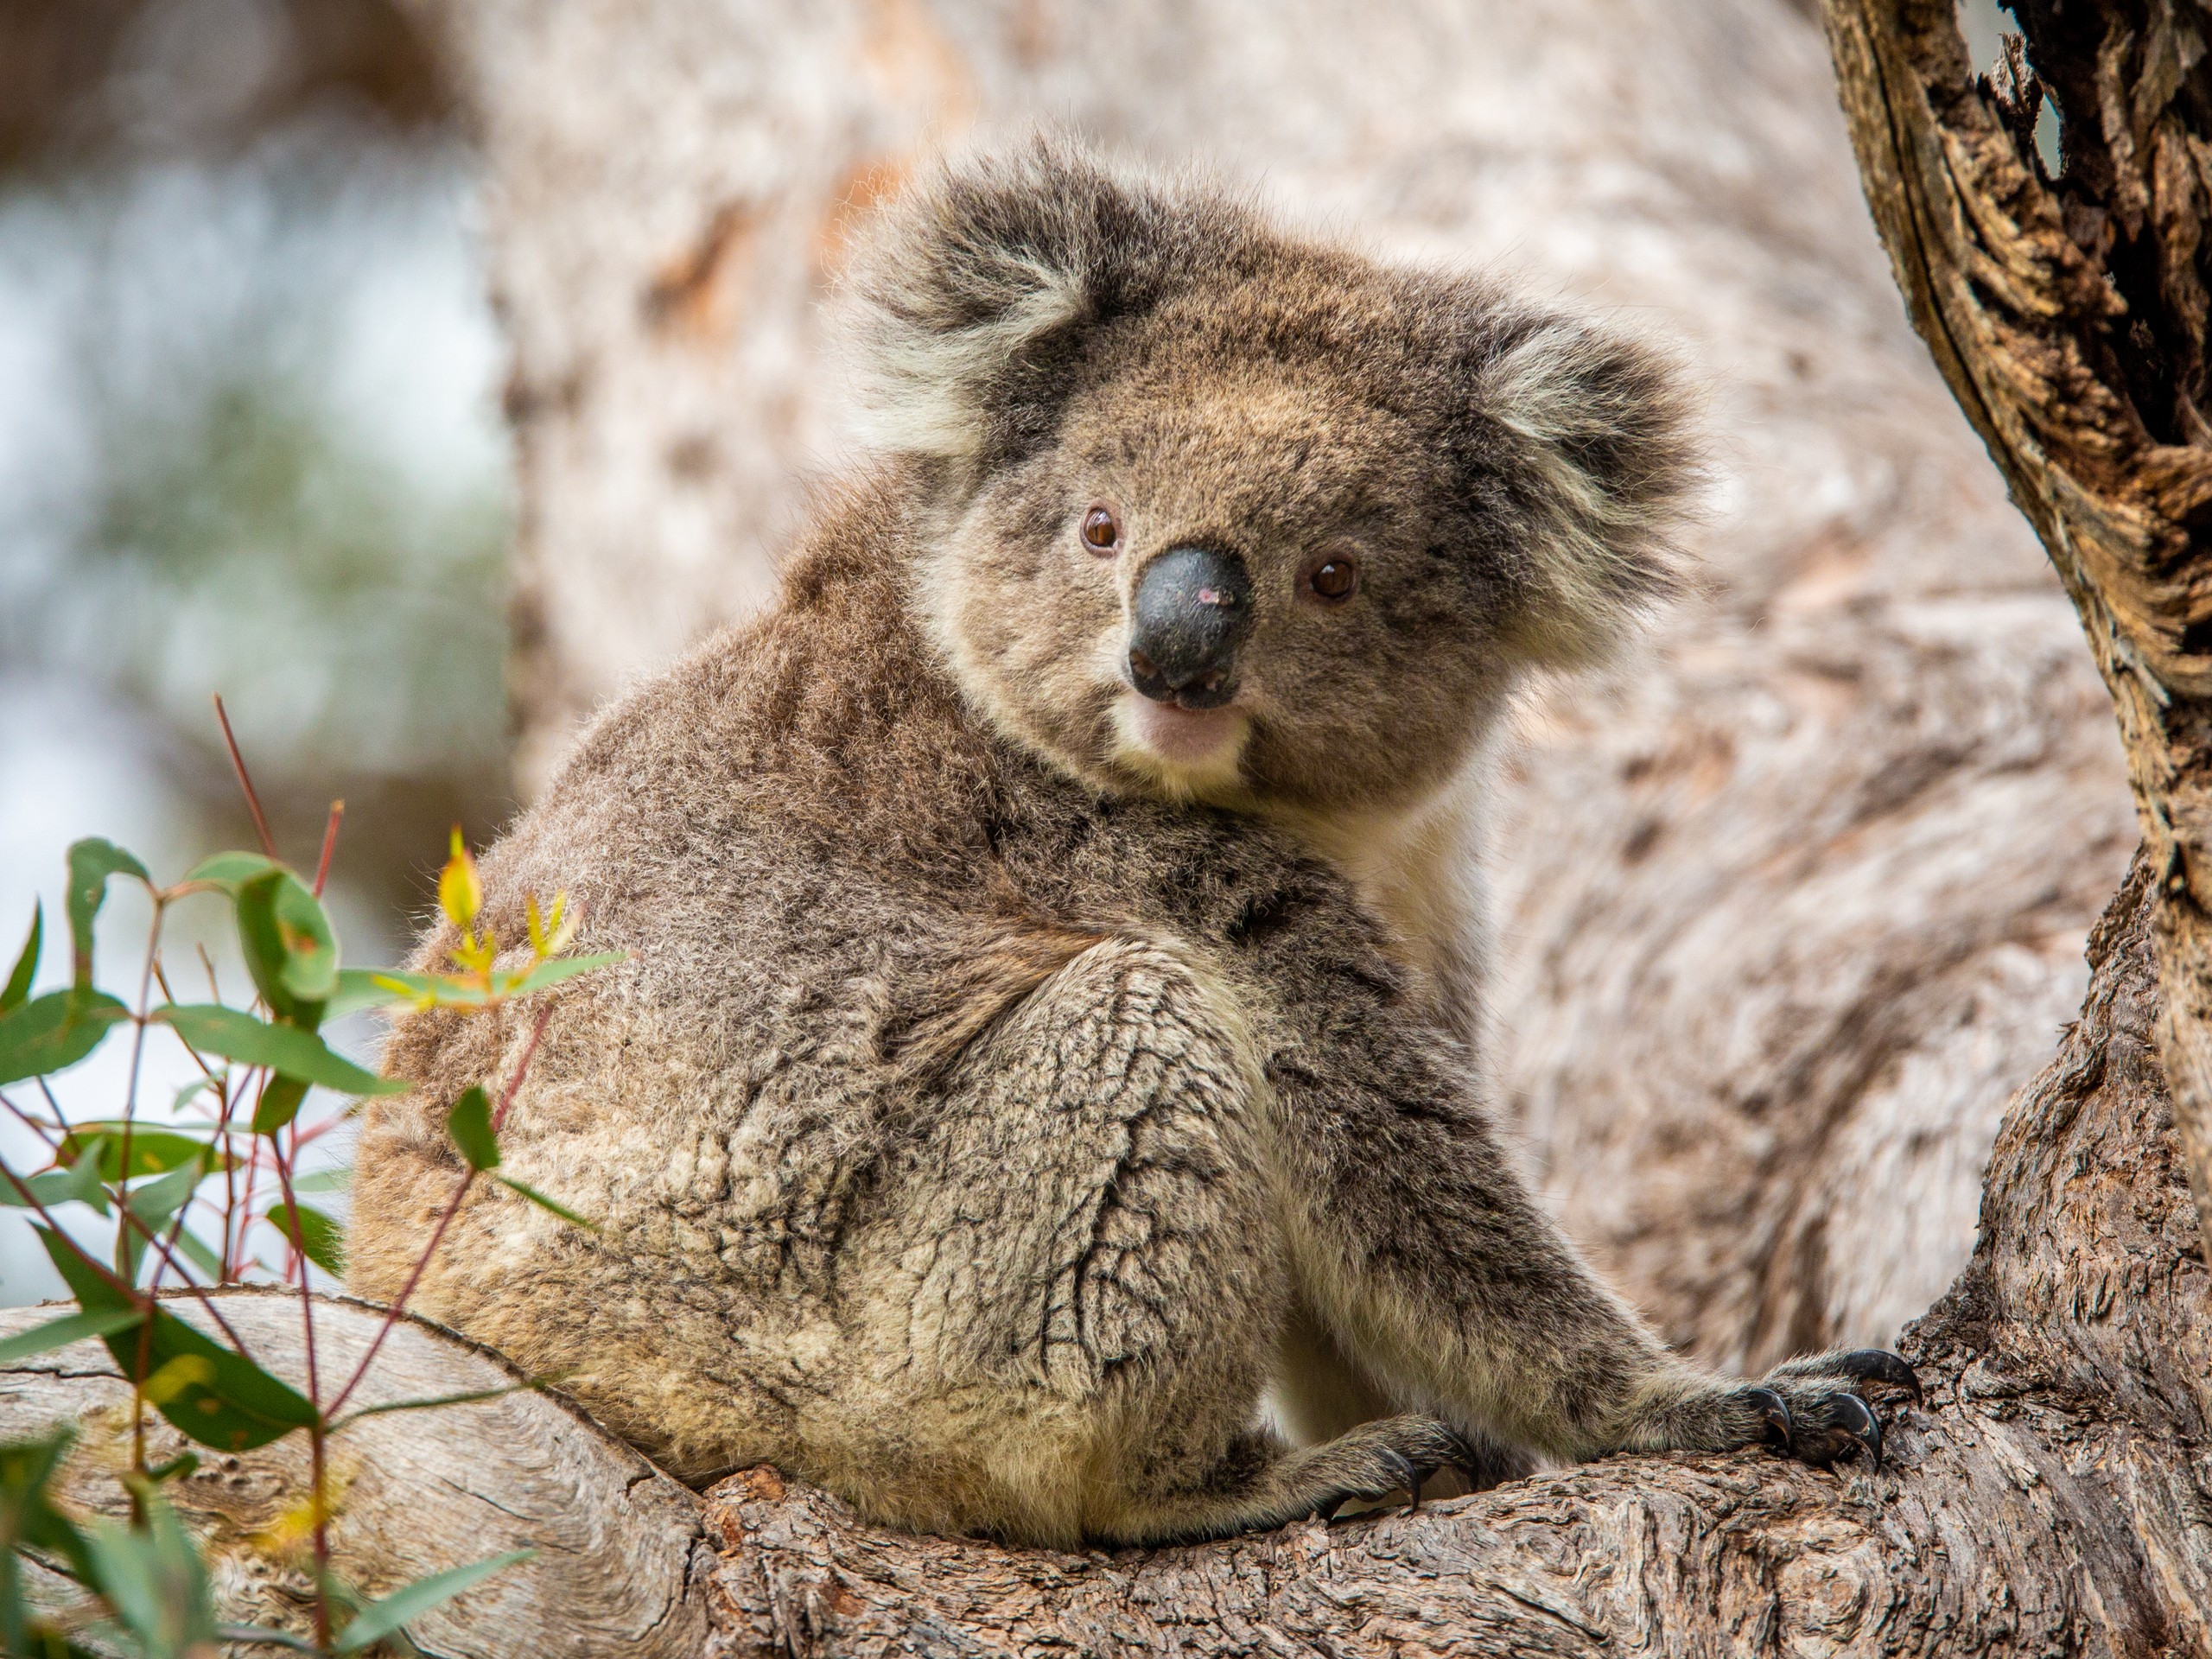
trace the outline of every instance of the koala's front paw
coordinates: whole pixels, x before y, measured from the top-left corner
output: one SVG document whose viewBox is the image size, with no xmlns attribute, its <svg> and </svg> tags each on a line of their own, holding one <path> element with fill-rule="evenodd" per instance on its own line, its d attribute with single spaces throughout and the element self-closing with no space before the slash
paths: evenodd
<svg viewBox="0 0 2212 1659">
<path fill-rule="evenodd" d="M 1782 1406 L 1779 1420 L 1770 1410 L 1765 1418 L 1770 1440 L 1801 1460 L 1821 1467 L 1864 1450 L 1872 1465 L 1878 1468 L 1884 1450 L 1881 1422 L 1869 1402 L 1909 1398 L 1916 1405 L 1922 1399 L 1922 1387 L 1910 1364 L 1885 1350 L 1838 1351 L 1793 1359 L 1772 1369 L 1752 1392 Z"/>
</svg>

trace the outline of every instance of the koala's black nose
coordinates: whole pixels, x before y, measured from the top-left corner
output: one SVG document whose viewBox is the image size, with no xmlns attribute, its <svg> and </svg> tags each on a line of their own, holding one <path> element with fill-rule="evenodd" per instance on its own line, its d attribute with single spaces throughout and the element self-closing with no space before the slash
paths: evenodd
<svg viewBox="0 0 2212 1659">
<path fill-rule="evenodd" d="M 1133 683 L 1145 696 L 1190 709 L 1214 708 L 1227 702 L 1235 693 L 1235 658 L 1251 626 L 1251 587 L 1243 563 L 1235 554 L 1184 545 L 1159 555 L 1142 572 L 1134 596 L 1128 662 Z"/>
</svg>

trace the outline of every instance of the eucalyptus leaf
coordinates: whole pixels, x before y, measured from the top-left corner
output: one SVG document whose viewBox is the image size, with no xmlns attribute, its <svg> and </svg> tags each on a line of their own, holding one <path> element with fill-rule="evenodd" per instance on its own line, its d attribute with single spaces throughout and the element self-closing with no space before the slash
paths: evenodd
<svg viewBox="0 0 2212 1659">
<path fill-rule="evenodd" d="M 448 1133 L 473 1169 L 481 1171 L 495 1168 L 501 1159 L 492 1122 L 489 1098 L 481 1086 L 472 1086 L 462 1093 L 448 1116 Z"/>
<path fill-rule="evenodd" d="M 129 1177 L 133 1179 L 164 1173 L 192 1160 L 215 1157 L 207 1132 L 196 1135 L 134 1122 L 131 1127 Z M 112 1183 L 123 1180 L 121 1135 L 124 1126 L 120 1120 L 96 1120 L 74 1124 L 65 1135 L 57 1154 L 62 1161 L 74 1165 L 95 1141 L 103 1142 L 99 1168 L 101 1179 Z"/>
<path fill-rule="evenodd" d="M 67 908 L 73 940 L 74 986 L 80 994 L 89 991 L 92 984 L 94 920 L 104 902 L 107 880 L 111 875 L 126 874 L 151 886 L 147 871 L 136 857 L 109 842 L 97 837 L 80 840 L 71 846 L 67 854 L 68 876 Z"/>
<path fill-rule="evenodd" d="M 406 1005 L 419 999 L 406 982 L 423 976 L 400 975 L 397 970 L 341 969 L 337 972 L 335 988 L 325 1006 L 325 1019 L 334 1019 L 363 1010 Z"/>
<path fill-rule="evenodd" d="M 296 1203 L 279 1203 L 270 1209 L 267 1218 L 307 1259 L 334 1276 L 342 1278 L 345 1271 L 345 1236 L 340 1224 L 323 1212 Z"/>
<path fill-rule="evenodd" d="M 268 1066 L 281 1074 L 353 1095 L 378 1095 L 404 1092 L 411 1085 L 403 1080 L 382 1078 L 334 1053 L 313 1033 L 262 1021 L 238 1011 L 214 1004 L 170 1004 L 155 1011 L 152 1019 L 172 1026 L 194 1049 L 254 1065 Z"/>
<path fill-rule="evenodd" d="M 255 1134 L 273 1135 L 296 1119 L 309 1085 L 296 1077 L 276 1076 L 269 1079 L 255 1104 L 251 1125 Z"/>
<path fill-rule="evenodd" d="M 286 1020 L 312 1030 L 322 1016 L 323 1006 L 338 988 L 339 952 L 335 934 L 318 899 L 298 878 L 282 868 L 273 868 L 238 886 L 236 912 L 242 950 L 255 983 L 273 1011 Z"/>
<path fill-rule="evenodd" d="M 0 1084 L 59 1073 L 90 1056 L 116 1023 L 129 1019 L 129 1011 L 118 1000 L 100 992 L 58 991 L 31 1000 L 0 1018 Z"/>
<path fill-rule="evenodd" d="M 21 1006 L 27 999 L 41 953 L 42 937 L 42 905 L 35 901 L 34 918 L 27 938 L 4 987 L 0 987 L 0 1016 Z"/>
<path fill-rule="evenodd" d="M 79 1312 L 49 1321 L 0 1341 L 0 1367 L 91 1338 L 109 1336 L 136 1328 L 143 1317 L 139 1309 L 124 1307 L 107 1309 L 98 1313 Z"/>
<path fill-rule="evenodd" d="M 192 868 L 184 877 L 185 883 L 208 883 L 234 893 L 243 883 L 283 867 L 263 855 L 240 851 L 213 854 Z"/>
<path fill-rule="evenodd" d="M 521 1548 L 421 1579 L 365 1607 L 338 1636 L 333 1650 L 339 1654 L 355 1653 L 398 1631 L 408 1622 L 511 1566 L 533 1557 L 535 1551 Z"/>
<path fill-rule="evenodd" d="M 503 986 L 505 994 L 512 996 L 523 996 L 588 971 L 625 960 L 627 952 L 614 951 L 554 958 L 539 963 Z"/>
<path fill-rule="evenodd" d="M 204 1363 L 156 1403 L 162 1415 L 188 1438 L 226 1452 L 246 1451 L 315 1422 L 316 1411 L 306 1398 L 239 1354 L 213 1341 L 157 1305 L 149 1309 L 150 1332 L 105 1338 L 111 1357 L 126 1376 L 136 1375 L 143 1342 L 149 1376 L 182 1357 Z M 128 1307 L 143 1310 L 146 1303 L 48 1229 L 37 1227 L 41 1243 L 73 1295 L 87 1312 Z"/>
<path fill-rule="evenodd" d="M 573 1224 L 589 1231 L 599 1231 L 597 1224 L 564 1206 L 537 1190 L 518 1180 L 494 1173 L 493 1179 L 532 1204 Z"/>
</svg>

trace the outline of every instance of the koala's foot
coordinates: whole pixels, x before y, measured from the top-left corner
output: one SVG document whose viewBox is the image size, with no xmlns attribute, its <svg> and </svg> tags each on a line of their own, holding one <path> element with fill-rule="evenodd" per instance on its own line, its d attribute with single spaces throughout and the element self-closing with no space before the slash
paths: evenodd
<svg viewBox="0 0 2212 1659">
<path fill-rule="evenodd" d="M 1530 1465 L 1503 1449 L 1469 1437 L 1435 1420 L 1407 1414 L 1370 1422 L 1294 1458 L 1299 1479 L 1309 1484 L 1306 1511 L 1329 1520 L 1347 1505 L 1370 1503 L 1401 1491 L 1408 1495 L 1408 1513 L 1419 1510 L 1425 1484 L 1441 1470 L 1455 1470 L 1467 1484 L 1454 1490 L 1481 1490 L 1527 1471 Z"/>
<path fill-rule="evenodd" d="M 1757 1382 L 1719 1386 L 1679 1399 L 1655 1414 L 1663 1444 L 1673 1449 L 1726 1450 L 1764 1443 L 1812 1465 L 1821 1466 L 1862 1453 L 1878 1468 L 1883 1454 L 1883 1429 L 1873 1404 L 1899 1399 L 1922 1400 L 1921 1384 L 1910 1367 L 1896 1355 L 1881 1350 L 1851 1350 L 1802 1357 L 1777 1366 Z"/>
</svg>

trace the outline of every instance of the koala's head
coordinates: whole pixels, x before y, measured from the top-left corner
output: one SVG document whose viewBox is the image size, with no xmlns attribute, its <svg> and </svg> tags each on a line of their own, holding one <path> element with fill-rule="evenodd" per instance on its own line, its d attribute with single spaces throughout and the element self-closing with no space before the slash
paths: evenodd
<svg viewBox="0 0 2212 1659">
<path fill-rule="evenodd" d="M 1690 471 L 1679 402 L 1658 359 L 1630 340 L 1515 300 L 1487 280 L 1391 266 L 1278 231 L 1217 189 L 1133 181 L 1073 150 L 1041 142 L 1013 158 L 948 169 L 894 207 L 860 266 L 861 349 L 877 441 L 911 459 L 931 540 L 912 577 L 916 606 L 967 694 L 1001 730 L 1097 787 L 1313 811 L 1411 804 L 1457 772 L 1522 669 L 1589 661 L 1675 578 L 1666 537 Z"/>
</svg>

